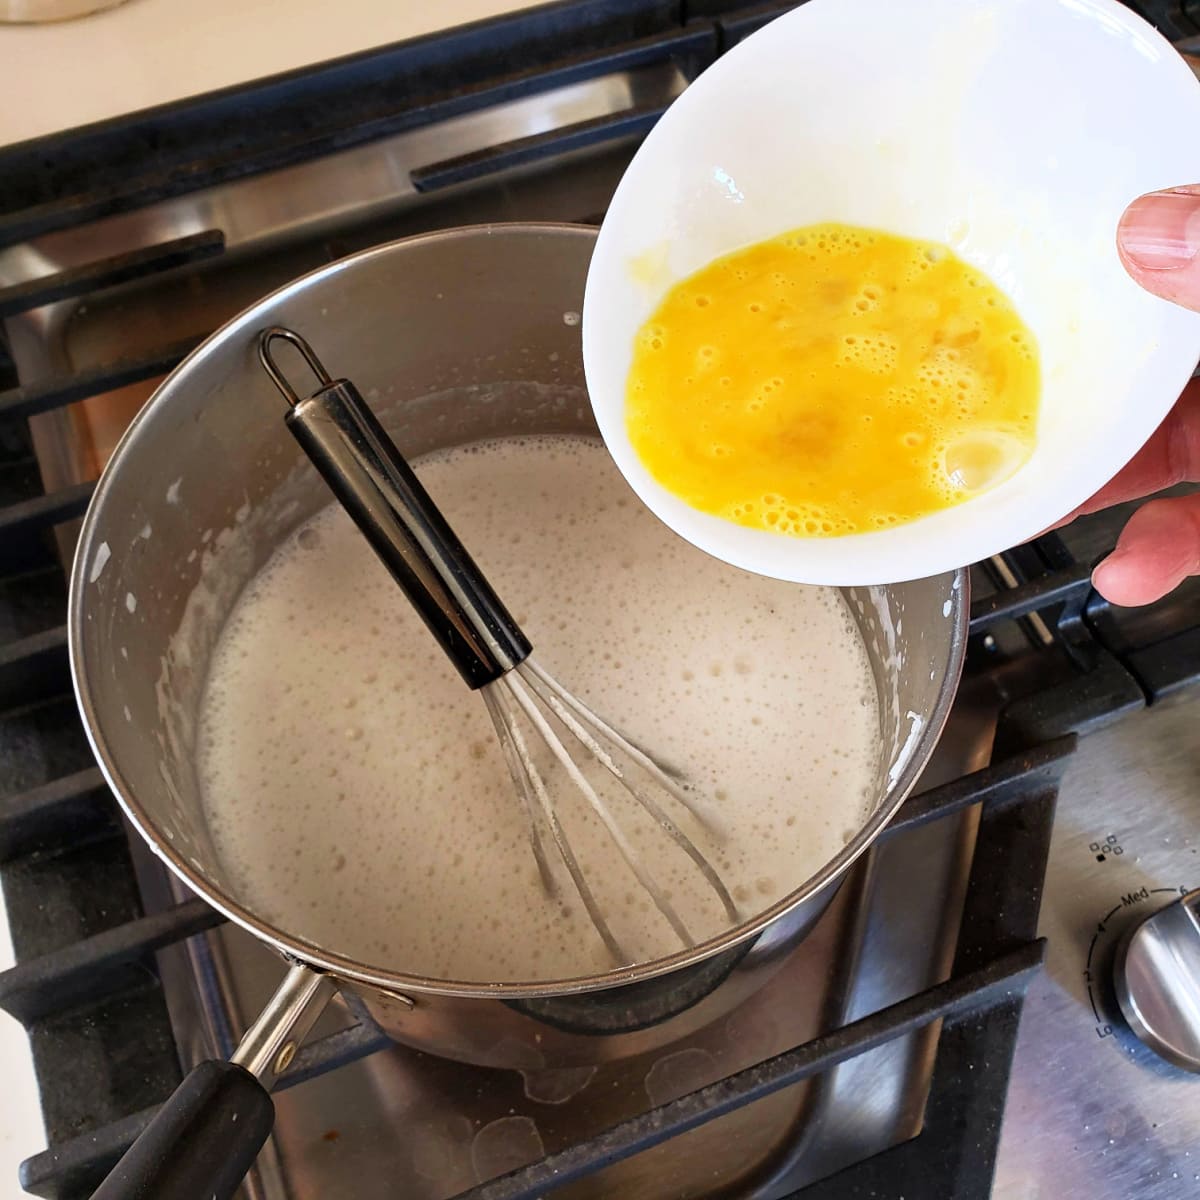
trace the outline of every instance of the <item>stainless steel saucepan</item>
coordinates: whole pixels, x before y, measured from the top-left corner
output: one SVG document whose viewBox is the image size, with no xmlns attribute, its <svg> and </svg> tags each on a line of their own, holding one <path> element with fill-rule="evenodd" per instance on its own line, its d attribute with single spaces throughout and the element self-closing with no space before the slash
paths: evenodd
<svg viewBox="0 0 1200 1200">
<path fill-rule="evenodd" d="M 285 325 L 317 343 L 332 371 L 351 371 L 391 435 L 408 457 L 485 438 L 540 433 L 594 433 L 581 366 L 579 312 L 595 232 L 583 227 L 516 225 L 452 230 L 379 247 L 316 271 L 266 298 L 212 336 L 165 381 L 126 433 L 100 481 L 79 541 L 70 594 L 70 652 L 78 700 L 99 762 L 134 827 L 180 878 L 235 922 L 278 949 L 288 965 L 280 990 L 228 1063 L 204 1063 L 193 1072 L 97 1194 L 103 1198 L 229 1196 L 269 1132 L 273 1111 L 268 1090 L 335 991 L 352 988 L 391 1037 L 437 1054 L 496 1067 L 552 1067 L 591 1063 L 666 1045 L 726 1013 L 762 984 L 825 908 L 847 868 L 875 839 L 912 787 L 942 730 L 961 668 L 968 610 L 965 572 L 881 588 L 848 589 L 847 596 L 867 644 L 881 699 L 884 750 L 871 817 L 840 854 L 767 911 L 716 938 L 666 958 L 600 976 L 553 982 L 457 982 L 410 975 L 402 962 L 364 962 L 272 922 L 245 903 L 212 846 L 194 766 L 198 713 L 211 652 L 239 592 L 285 536 L 330 500 L 328 490 L 283 425 L 278 396 L 257 362 L 257 335 L 268 326 Z"/>
</svg>

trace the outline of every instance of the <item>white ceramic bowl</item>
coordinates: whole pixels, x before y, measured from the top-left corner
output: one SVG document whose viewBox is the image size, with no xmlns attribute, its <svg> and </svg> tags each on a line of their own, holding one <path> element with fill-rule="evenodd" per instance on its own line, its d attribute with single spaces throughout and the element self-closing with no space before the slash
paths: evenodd
<svg viewBox="0 0 1200 1200">
<path fill-rule="evenodd" d="M 1083 502 L 1131 457 L 1164 418 L 1200 355 L 1200 317 L 1148 295 L 1126 276 L 1115 250 L 1115 229 L 1125 205 L 1141 192 L 1200 180 L 1200 84 L 1165 39 L 1114 0 L 811 0 L 748 38 L 701 75 L 665 114 L 634 157 L 608 210 L 589 272 L 583 315 L 583 349 L 588 387 L 601 432 L 616 463 L 641 499 L 678 534 L 723 560 L 765 575 L 802 582 L 846 585 L 908 580 L 976 561 L 1032 537 Z M 623 413 L 635 333 L 675 282 L 739 246 L 820 221 L 839 221 L 947 243 L 1006 290 L 1039 340 L 1044 386 L 1037 445 L 1031 460 L 1007 482 L 954 508 L 887 531 L 833 538 L 797 538 L 745 528 L 694 510 L 651 479 L 629 443 Z"/>
</svg>

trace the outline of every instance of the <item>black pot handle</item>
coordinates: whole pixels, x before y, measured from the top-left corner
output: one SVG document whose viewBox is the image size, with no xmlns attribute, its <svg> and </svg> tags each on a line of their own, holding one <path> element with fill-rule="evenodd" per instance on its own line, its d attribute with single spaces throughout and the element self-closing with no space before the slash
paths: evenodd
<svg viewBox="0 0 1200 1200">
<path fill-rule="evenodd" d="M 332 978 L 295 961 L 281 984 L 240 1042 L 230 1061 L 205 1061 L 192 1070 L 92 1195 L 92 1200 L 230 1200 L 271 1132 L 275 1113 L 269 1090 L 292 1062 L 298 1048 L 337 988 Z"/>
<path fill-rule="evenodd" d="M 94 1193 L 94 1200 L 231 1200 L 272 1129 L 275 1111 L 269 1092 L 249 1071 L 229 1061 L 207 1061 L 195 1066 Z"/>
</svg>

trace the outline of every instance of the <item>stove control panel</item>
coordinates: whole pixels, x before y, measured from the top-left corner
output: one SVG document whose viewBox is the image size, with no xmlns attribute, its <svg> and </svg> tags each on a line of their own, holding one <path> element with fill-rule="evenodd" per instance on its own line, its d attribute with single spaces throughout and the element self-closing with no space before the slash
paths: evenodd
<svg viewBox="0 0 1200 1200">
<path fill-rule="evenodd" d="M 1195 1200 L 1200 1194 L 1200 843 L 1200 696 L 1181 696 L 1176 703 L 1152 707 L 1083 737 L 1063 774 L 1038 925 L 1047 942 L 1045 969 L 1027 993 L 1007 1097 L 992 1200 Z"/>
</svg>

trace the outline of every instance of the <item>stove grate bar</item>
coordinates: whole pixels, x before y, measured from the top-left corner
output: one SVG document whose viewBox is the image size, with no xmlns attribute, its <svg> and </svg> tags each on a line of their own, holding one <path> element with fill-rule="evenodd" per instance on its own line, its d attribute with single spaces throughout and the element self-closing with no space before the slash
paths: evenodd
<svg viewBox="0 0 1200 1200">
<path fill-rule="evenodd" d="M 9 642 L 0 647 L 0 713 L 6 713 L 70 693 L 69 661 L 66 626 L 56 626 Z"/>
<path fill-rule="evenodd" d="M 718 16 L 716 22 L 721 38 L 722 54 L 769 22 L 798 6 L 795 0 L 785 0 L 781 3 L 775 0 L 770 3 L 755 5 L 747 12 L 737 15 L 729 14 Z M 692 0 L 688 5 L 689 16 L 693 19 L 698 12 L 714 11 L 718 13 L 730 7 L 724 0 Z"/>
<path fill-rule="evenodd" d="M 970 633 L 975 634 L 1002 620 L 1013 620 L 1055 605 L 1083 600 L 1091 590 L 1091 571 L 1089 563 L 1078 563 L 1071 566 L 1028 581 L 1014 588 L 997 592 L 974 601 L 971 606 Z"/>
<path fill-rule="evenodd" d="M 492 174 L 530 165 L 558 154 L 565 154 L 617 139 L 644 136 L 666 111 L 666 105 L 646 105 L 534 134 L 510 142 L 431 163 L 410 172 L 410 182 L 419 193 L 427 193 L 480 179 Z"/>
<path fill-rule="evenodd" d="M 119 254 L 78 267 L 65 270 L 0 289 L 0 320 L 52 303 L 85 295 L 220 255 L 225 249 L 224 233 L 219 230 L 208 230 L 147 247 Z"/>
<path fill-rule="evenodd" d="M 590 1174 L 768 1096 L 941 1019 L 949 1025 L 1021 995 L 1043 961 L 1044 942 L 1039 940 L 1025 945 L 980 968 L 954 978 L 843 1027 L 621 1123 L 584 1142 L 459 1194 L 454 1200 L 535 1200 L 547 1191 Z"/>
<path fill-rule="evenodd" d="M 46 784 L 0 798 L 0 864 L 36 851 L 51 851 L 63 845 L 76 844 L 98 832 L 106 832 L 115 826 L 117 807 L 100 770 L 93 767 L 60 778 Z"/>
<path fill-rule="evenodd" d="M 167 373 L 204 339 L 192 337 L 173 345 L 161 348 L 147 355 L 86 368 L 74 373 L 0 391 L 0 419 L 32 416 Z"/>
<path fill-rule="evenodd" d="M 881 842 L 906 831 L 964 810 L 979 802 L 985 804 L 991 813 L 1015 804 L 1028 802 L 1041 781 L 1047 790 L 1056 790 L 1066 760 L 1074 750 L 1078 738 L 1068 735 L 1019 753 L 1002 761 L 927 791 L 919 793 L 907 800 L 880 836 Z"/>
<path fill-rule="evenodd" d="M 160 1105 L 153 1105 L 112 1122 L 98 1129 L 61 1142 L 47 1150 L 26 1160 L 21 1166 L 20 1179 L 23 1188 L 34 1195 L 54 1200 L 87 1194 L 99 1183 L 159 1110 Z M 275 1091 L 282 1091 L 329 1071 L 335 1070 L 386 1048 L 391 1042 L 368 1018 L 351 1027 L 320 1038 L 308 1044 L 297 1054 L 294 1064 L 276 1086 Z"/>
<path fill-rule="evenodd" d="M 1164 699 L 1185 688 L 1200 682 L 1200 629 L 1190 628 L 1164 639 L 1148 647 L 1131 651 L 1125 656 L 1130 669 L 1149 693 L 1152 702 Z"/>
<path fill-rule="evenodd" d="M 76 942 L 48 954 L 27 959 L 0 974 L 0 1007 L 27 1026 L 50 1015 L 63 1013 L 83 1002 L 93 1003 L 107 993 L 105 978 L 140 960 L 145 954 L 221 924 L 225 917 L 197 897 L 163 912 L 138 918 Z"/>
<path fill-rule="evenodd" d="M 0 510 L 0 538 L 33 533 L 82 516 L 95 489 L 95 481 L 90 481 L 69 486 L 48 494 L 40 494 L 7 506 Z"/>
</svg>

